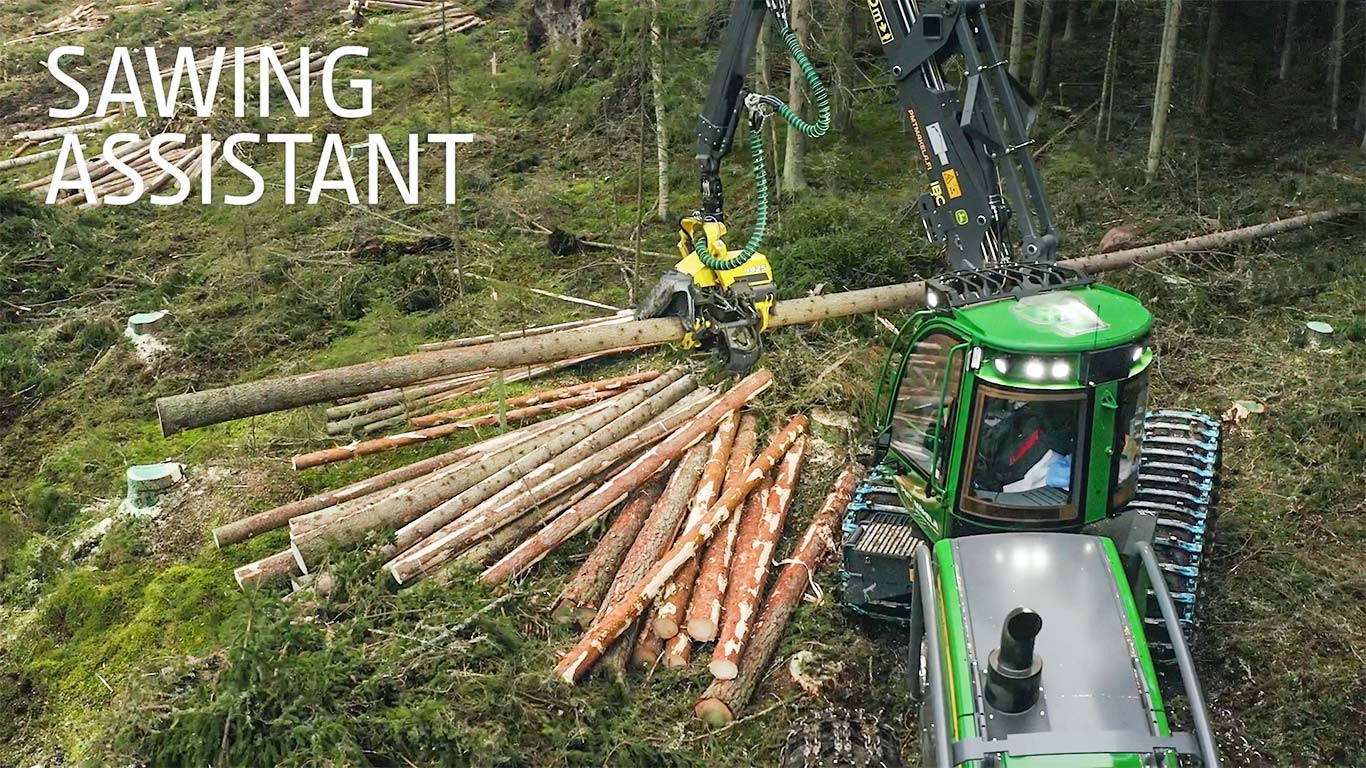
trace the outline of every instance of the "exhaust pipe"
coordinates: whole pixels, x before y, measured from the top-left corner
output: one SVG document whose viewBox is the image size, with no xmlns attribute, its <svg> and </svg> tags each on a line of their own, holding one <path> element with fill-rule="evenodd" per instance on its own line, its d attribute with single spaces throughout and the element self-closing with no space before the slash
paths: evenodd
<svg viewBox="0 0 1366 768">
<path fill-rule="evenodd" d="M 989 654 L 985 696 L 991 706 L 1004 713 L 1017 714 L 1027 711 L 1035 705 L 1039 696 L 1043 660 L 1034 652 L 1035 640 L 1043 625 L 1042 618 L 1033 611 L 1020 606 L 1010 611 L 1003 624 L 1000 647 Z"/>
</svg>

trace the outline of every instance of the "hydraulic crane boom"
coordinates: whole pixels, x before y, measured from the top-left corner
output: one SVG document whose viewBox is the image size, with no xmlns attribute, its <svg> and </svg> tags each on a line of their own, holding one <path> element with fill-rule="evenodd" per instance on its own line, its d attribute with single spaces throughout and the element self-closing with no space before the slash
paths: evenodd
<svg viewBox="0 0 1366 768">
<path fill-rule="evenodd" d="M 1046 195 L 1031 156 L 1028 129 L 1033 117 L 1033 99 L 1008 72 L 990 31 L 984 0 L 867 0 L 897 94 L 916 140 L 916 161 L 928 178 L 928 186 L 918 205 L 929 238 L 945 247 L 950 266 L 957 271 L 1010 262 L 1053 263 L 1059 241 Z M 1018 251 L 1010 232 L 1012 222 L 1019 235 Z"/>
<path fill-rule="evenodd" d="M 918 207 L 929 239 L 944 246 L 952 270 L 978 270 L 1017 262 L 1052 264 L 1059 241 L 1042 185 L 1028 150 L 1032 103 L 1024 89 L 1007 73 L 988 26 L 983 0 L 866 0 L 899 97 L 914 134 L 918 157 L 916 164 L 928 179 Z M 757 362 L 776 291 L 771 265 L 759 249 L 766 230 L 768 188 L 760 126 L 767 117 L 778 114 L 807 136 L 823 136 L 829 125 L 828 97 L 789 23 L 787 0 L 733 0 L 717 63 L 696 129 L 701 198 L 699 208 L 680 222 L 680 260 L 638 306 L 638 317 L 678 316 L 685 327 L 684 348 L 705 347 L 717 349 L 732 370 L 745 371 Z M 777 23 L 787 47 L 806 78 L 820 116 L 809 124 L 776 97 L 746 91 L 745 82 L 764 21 L 770 17 Z M 756 197 L 754 231 L 743 248 L 731 250 L 724 241 L 727 228 L 720 168 L 730 151 L 743 113 L 747 111 Z"/>
</svg>

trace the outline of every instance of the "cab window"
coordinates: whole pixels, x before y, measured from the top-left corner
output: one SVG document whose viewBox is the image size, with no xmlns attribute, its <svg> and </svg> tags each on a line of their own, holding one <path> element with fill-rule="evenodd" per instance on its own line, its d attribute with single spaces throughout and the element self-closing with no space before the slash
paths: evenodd
<svg viewBox="0 0 1366 768">
<path fill-rule="evenodd" d="M 951 443 L 952 425 L 963 366 L 963 354 L 952 354 L 955 346 L 962 344 L 961 340 L 945 332 L 933 332 L 916 342 L 906 354 L 894 400 L 891 427 L 891 446 L 941 488 L 946 478 Z"/>
<path fill-rule="evenodd" d="M 1057 392 L 1017 391 L 982 385 L 977 392 L 976 416 L 968 446 L 969 455 L 968 478 L 963 491 L 963 511 L 997 522 L 1074 520 L 1079 510 L 1081 462 L 1079 455 L 1088 400 L 1085 391 Z"/>
</svg>

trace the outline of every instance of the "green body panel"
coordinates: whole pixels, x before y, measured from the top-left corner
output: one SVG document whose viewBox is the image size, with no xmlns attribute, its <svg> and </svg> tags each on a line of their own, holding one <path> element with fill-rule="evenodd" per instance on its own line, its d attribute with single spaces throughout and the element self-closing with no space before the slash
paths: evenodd
<svg viewBox="0 0 1366 768">
<path fill-rule="evenodd" d="M 976 735 L 974 699 L 970 655 L 967 651 L 966 629 L 962 621 L 961 602 L 956 574 L 956 566 L 949 540 L 945 539 L 935 544 L 933 552 L 937 570 L 940 616 L 940 626 L 945 636 L 941 639 L 946 665 L 943 670 L 950 694 L 948 705 L 950 719 L 955 729 L 953 738 L 957 740 L 969 735 Z"/>
<path fill-rule="evenodd" d="M 951 541 L 945 538 L 933 546 L 943 648 L 943 671 L 949 693 L 948 709 L 955 741 L 977 734 L 975 698 L 972 682 L 973 669 L 962 607 L 963 598 L 959 589 L 956 563 Z M 1144 637 L 1143 617 L 1133 597 L 1119 553 L 1110 539 L 1098 536 L 1116 579 L 1116 587 L 1130 631 L 1137 640 L 1135 646 L 1140 668 L 1152 702 L 1158 735 L 1171 735 L 1156 672 L 1146 644 L 1140 640 Z M 1146 768 L 1143 756 L 1136 754 L 1077 754 L 1028 757 L 1006 757 L 1000 761 L 1001 768 Z M 1166 768 L 1177 768 L 1175 757 L 1167 757 Z M 971 761 L 963 765 L 978 767 L 982 761 Z"/>
<path fill-rule="evenodd" d="M 1118 410 L 1118 382 L 1108 382 L 1096 386 L 1092 413 L 1091 434 L 1091 450 L 1089 458 L 1089 470 L 1083 519 L 1088 524 L 1104 518 L 1108 510 L 1110 491 L 1111 465 L 1113 461 L 1115 429 L 1115 421 Z"/>
<path fill-rule="evenodd" d="M 1017 352 L 1077 352 L 1114 346 L 1142 336 L 1152 327 L 1152 315 L 1134 296 L 1101 284 L 1058 291 L 1081 300 L 1109 327 L 1095 332 L 1071 336 L 1057 332 L 1052 328 L 1026 320 L 1015 311 L 1016 301 L 1009 299 L 993 301 L 956 310 L 957 321 L 965 328 L 971 329 L 973 340 L 983 346 Z"/>
</svg>

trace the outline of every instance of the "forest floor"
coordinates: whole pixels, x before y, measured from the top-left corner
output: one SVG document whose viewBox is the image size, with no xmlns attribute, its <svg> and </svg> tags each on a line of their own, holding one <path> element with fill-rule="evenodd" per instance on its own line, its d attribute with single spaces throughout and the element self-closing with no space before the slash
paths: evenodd
<svg viewBox="0 0 1366 768">
<path fill-rule="evenodd" d="M 585 52 L 526 52 L 519 14 L 506 3 L 474 4 L 491 24 L 450 41 L 454 128 L 480 134 L 462 164 L 460 205 L 184 207 L 55 212 L 12 186 L 39 173 L 0 173 L 0 629 L 0 765 L 203 765 L 750 765 L 774 762 L 788 727 L 814 705 L 779 664 L 735 728 L 708 733 L 689 711 L 709 678 L 701 668 L 567 688 L 549 678 L 555 657 L 573 638 L 545 610 L 589 542 L 585 536 L 541 565 L 492 610 L 461 624 L 500 597 L 461 578 L 393 594 L 375 585 L 366 555 L 337 555 L 338 590 L 307 606 L 237 591 L 231 569 L 282 547 L 283 531 L 220 552 L 207 537 L 211 526 L 435 452 L 419 448 L 294 474 L 289 456 L 325 444 L 319 407 L 159 437 L 152 401 L 163 395 L 403 353 L 426 341 L 586 316 L 584 309 L 527 293 L 534 286 L 625 307 L 672 259 L 604 248 L 554 255 L 527 222 L 655 252 L 671 252 L 675 224 L 641 216 L 637 192 L 641 147 L 639 13 L 627 0 L 601 0 Z M 1223 413 L 1234 400 L 1257 400 L 1266 410 L 1229 431 L 1223 489 L 1195 651 L 1228 766 L 1362 765 L 1366 749 L 1366 575 L 1360 555 L 1366 523 L 1366 237 L 1359 219 L 1105 277 L 1106 282 L 1137 294 L 1156 315 L 1153 401 Z M 1151 243 L 1366 201 L 1366 169 L 1350 134 L 1329 135 L 1311 95 L 1286 88 L 1266 94 L 1254 115 L 1226 103 L 1206 125 L 1178 112 L 1165 166 L 1152 184 L 1141 177 L 1151 77 L 1147 62 L 1126 62 L 1108 144 L 1095 147 L 1092 119 L 1073 121 L 1096 96 L 1076 87 L 1048 98 L 1035 135 L 1052 139 L 1040 162 L 1070 257 L 1092 252 L 1107 229 L 1122 224 Z M 915 214 L 908 145 L 889 91 L 876 77 L 859 90 L 853 131 L 810 143 L 808 194 L 781 199 L 768 245 L 785 297 L 887 284 L 940 270 Z M 111 45 L 364 41 L 376 84 L 376 115 L 346 125 L 347 135 L 444 130 L 440 49 L 413 46 L 399 30 L 376 24 L 352 39 L 304 2 L 205 2 L 116 16 L 104 30 L 77 37 L 91 48 L 91 80 Z M 882 712 L 911 747 L 915 718 L 904 687 L 901 633 L 858 621 L 837 608 L 832 568 L 824 570 L 824 601 L 799 610 L 780 657 L 809 650 L 830 701 Z M 816 406 L 861 411 L 890 335 L 869 317 L 774 333 L 765 361 L 778 383 L 761 408 L 767 420 Z M 693 204 L 690 128 L 711 56 L 697 54 L 717 16 L 667 3 L 671 48 L 665 59 L 677 213 Z M 75 565 L 65 558 L 69 542 L 117 502 L 126 466 L 167 459 L 187 464 L 188 483 L 157 520 L 119 522 L 93 557 Z M 58 98 L 42 64 L 51 42 L 9 48 L 0 80 L 0 113 L 42 126 L 42 107 Z M 160 307 L 171 311 L 168 355 L 145 366 L 120 336 L 127 315 Z M 49 3 L 21 0 L 0 6 L 0 40 L 17 36 L 51 14 Z M 1056 64 L 1078 82 L 1090 82 L 1105 40 L 1084 36 Z M 789 531 L 801 531 L 834 472 L 830 462 L 807 474 Z M 743 163 L 731 162 L 727 192 L 739 230 L 751 217 Z M 1293 343 L 1306 320 L 1324 320 L 1338 329 L 1330 349 L 1307 349 Z M 677 360 L 680 353 L 664 350 L 593 368 L 592 374 Z M 212 121 L 210 131 L 282 130 L 274 120 Z M 289 120 L 288 131 L 342 131 L 336 119 Z M 460 625 L 453 641 L 436 649 L 416 638 Z M 263 151 L 256 162 L 268 179 L 283 178 L 278 160 Z M 644 169 L 645 211 L 652 211 L 653 174 Z M 870 76 L 878 66 L 865 47 L 859 59 Z M 424 245 L 456 232 L 458 247 Z"/>
</svg>

